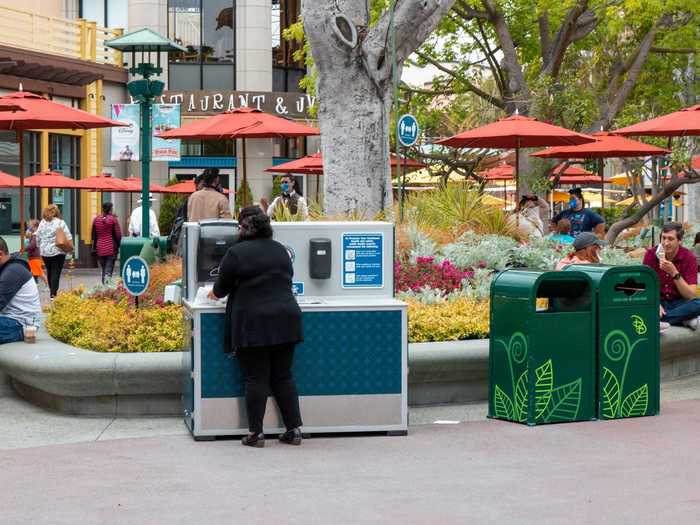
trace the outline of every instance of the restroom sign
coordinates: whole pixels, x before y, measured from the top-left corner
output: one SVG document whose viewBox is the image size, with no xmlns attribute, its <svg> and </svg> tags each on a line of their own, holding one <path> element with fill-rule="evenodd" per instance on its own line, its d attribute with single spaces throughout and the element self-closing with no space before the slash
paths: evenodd
<svg viewBox="0 0 700 525">
<path fill-rule="evenodd" d="M 129 294 L 135 296 L 139 296 L 143 294 L 148 287 L 150 280 L 150 272 L 147 262 L 142 258 L 138 256 L 132 256 L 126 261 L 122 270 L 122 279 L 124 287 Z"/>
</svg>

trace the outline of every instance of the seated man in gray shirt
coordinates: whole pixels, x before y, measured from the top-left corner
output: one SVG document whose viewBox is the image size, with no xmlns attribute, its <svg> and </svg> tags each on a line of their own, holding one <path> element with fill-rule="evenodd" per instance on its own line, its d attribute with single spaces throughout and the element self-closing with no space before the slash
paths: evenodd
<svg viewBox="0 0 700 525">
<path fill-rule="evenodd" d="M 0 344 L 24 340 L 24 326 L 38 325 L 41 314 L 41 307 L 38 289 L 30 271 L 27 261 L 11 256 L 5 240 L 0 236 Z"/>
</svg>

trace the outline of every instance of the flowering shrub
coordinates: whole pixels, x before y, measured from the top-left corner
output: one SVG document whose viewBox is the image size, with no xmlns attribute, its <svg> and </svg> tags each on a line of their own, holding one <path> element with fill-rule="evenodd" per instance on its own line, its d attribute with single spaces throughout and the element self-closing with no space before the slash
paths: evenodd
<svg viewBox="0 0 700 525">
<path fill-rule="evenodd" d="M 57 296 L 48 315 L 46 325 L 50 335 L 60 341 L 79 347 L 101 352 L 162 352 L 182 350 L 184 343 L 184 329 L 182 319 L 182 307 L 173 305 L 161 307 L 137 308 L 128 304 L 126 300 L 115 300 L 82 296 L 82 289 L 72 292 L 62 293 Z"/>
<path fill-rule="evenodd" d="M 407 263 L 395 262 L 395 291 L 400 292 L 410 290 L 416 292 L 424 288 L 438 289 L 445 293 L 449 293 L 461 287 L 462 280 L 472 273 L 460 270 L 447 260 L 437 263 L 434 257 L 417 257 L 415 263 Z"/>
<path fill-rule="evenodd" d="M 444 301 L 438 304 L 427 305 L 415 300 L 408 299 L 409 341 L 414 342 L 423 342 L 474 339 L 488 338 L 489 326 L 489 301 L 474 301 L 463 297 L 450 301 Z"/>
</svg>

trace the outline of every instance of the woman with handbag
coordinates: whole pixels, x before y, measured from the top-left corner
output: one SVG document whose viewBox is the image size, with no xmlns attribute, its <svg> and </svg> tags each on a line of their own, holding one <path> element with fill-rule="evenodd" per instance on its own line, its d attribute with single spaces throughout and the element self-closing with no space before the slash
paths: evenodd
<svg viewBox="0 0 700 525">
<path fill-rule="evenodd" d="M 122 235 L 117 217 L 112 213 L 113 205 L 110 201 L 102 204 L 103 213 L 95 217 L 92 226 L 92 244 L 93 252 L 96 254 L 103 273 L 101 279 L 103 286 L 107 278 L 112 279 L 116 258 L 119 248 Z"/>
<path fill-rule="evenodd" d="M 73 252 L 73 247 L 72 236 L 65 222 L 61 217 L 60 211 L 57 205 L 52 204 L 43 209 L 42 215 L 42 220 L 37 231 L 37 236 L 40 252 L 46 268 L 49 283 L 50 295 L 52 299 L 56 296 L 59 287 L 60 277 L 67 253 Z"/>
<path fill-rule="evenodd" d="M 243 377 L 249 433 L 242 440 L 243 446 L 264 447 L 263 423 L 268 393 L 272 393 L 280 410 L 287 431 L 279 435 L 279 441 L 292 445 L 301 445 L 302 437 L 300 428 L 302 424 L 297 391 L 291 370 L 295 345 L 303 340 L 301 311 L 292 293 L 293 266 L 286 248 L 272 239 L 273 233 L 268 216 L 257 206 L 249 206 L 242 209 L 239 215 L 239 241 L 229 248 L 219 267 L 219 273 L 209 297 L 218 299 L 228 295 L 224 337 L 224 352 L 236 354 Z"/>
</svg>

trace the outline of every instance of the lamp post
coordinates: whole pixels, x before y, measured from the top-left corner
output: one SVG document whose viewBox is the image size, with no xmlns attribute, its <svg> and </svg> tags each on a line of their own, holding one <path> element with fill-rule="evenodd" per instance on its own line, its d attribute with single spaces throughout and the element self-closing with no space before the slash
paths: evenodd
<svg viewBox="0 0 700 525">
<path fill-rule="evenodd" d="M 143 79 L 134 79 L 127 84 L 127 88 L 132 98 L 141 106 L 140 117 L 141 122 L 140 155 L 142 178 L 142 211 L 141 238 L 148 238 L 150 231 L 150 201 L 149 196 L 150 178 L 151 142 L 151 117 L 153 100 L 162 95 L 164 88 L 164 82 L 150 78 L 162 74 L 163 70 L 160 63 L 161 53 L 173 51 L 186 52 L 185 48 L 174 43 L 149 29 L 145 28 L 124 35 L 118 38 L 105 42 L 105 46 L 122 52 L 131 53 L 132 58 L 129 73 L 133 76 L 140 75 Z M 156 53 L 156 64 L 151 63 L 151 53 Z M 137 65 L 137 53 L 141 54 Z"/>
</svg>

